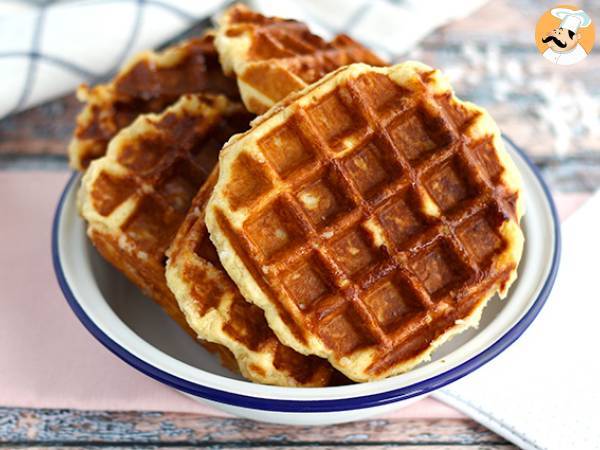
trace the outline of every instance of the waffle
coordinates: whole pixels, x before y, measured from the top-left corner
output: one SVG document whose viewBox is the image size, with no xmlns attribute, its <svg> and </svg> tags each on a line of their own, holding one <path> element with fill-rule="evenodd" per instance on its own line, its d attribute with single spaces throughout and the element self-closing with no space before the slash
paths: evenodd
<svg viewBox="0 0 600 450">
<path fill-rule="evenodd" d="M 235 5 L 227 10 L 220 18 L 215 42 L 224 72 L 236 76 L 241 97 L 248 110 L 257 114 L 262 114 L 274 104 L 292 92 L 299 90 L 316 81 L 326 74 L 342 66 L 355 62 L 363 62 L 375 65 L 386 64 L 369 50 L 346 35 L 338 35 L 331 42 L 327 42 L 318 36 L 311 33 L 306 25 L 300 22 L 273 17 L 266 17 L 253 11 L 242 5 Z"/>
<path fill-rule="evenodd" d="M 204 221 L 204 210 L 217 178 L 216 170 L 199 191 L 185 220 L 179 230 L 169 252 L 170 256 L 167 264 L 166 275 L 168 285 L 174 294 L 190 325 L 200 338 L 225 346 L 235 355 L 240 371 L 246 378 L 259 383 L 286 386 L 325 386 L 335 382 L 336 378 L 332 368 L 325 360 L 312 356 L 304 356 L 281 344 L 268 326 L 262 310 L 256 306 L 246 302 L 219 262 L 216 251 L 209 238 Z"/>
<path fill-rule="evenodd" d="M 83 85 L 77 90 L 77 97 L 86 104 L 77 118 L 77 123 L 73 138 L 69 146 L 70 166 L 81 171 L 88 166 L 90 161 L 104 155 L 110 139 L 121 129 L 129 125 L 138 115 L 153 112 L 159 112 L 177 100 L 182 94 L 204 92 L 221 93 L 234 100 L 239 99 L 239 94 L 234 80 L 223 75 L 213 43 L 213 35 L 209 32 L 202 37 L 190 39 L 158 53 L 147 51 L 137 54 L 109 83 L 98 85 L 93 88 Z"/>
<path fill-rule="evenodd" d="M 245 298 L 264 309 L 269 325 L 283 343 L 300 352 L 327 358 L 334 367 L 356 382 L 379 379 L 406 371 L 427 358 L 434 349 L 454 334 L 477 324 L 484 305 L 497 291 L 503 298 L 515 278 L 524 240 L 519 224 L 523 210 L 520 175 L 504 148 L 496 123 L 482 108 L 456 98 L 442 73 L 419 63 L 409 62 L 383 69 L 357 64 L 342 68 L 295 95 L 293 100 L 256 120 L 251 129 L 221 150 L 219 178 L 206 210 L 207 227 L 222 264 Z"/>
<path fill-rule="evenodd" d="M 104 257 L 158 304 L 189 333 L 195 337 L 196 333 L 190 329 L 171 292 L 167 286 L 165 276 L 166 251 L 186 215 L 195 194 L 214 166 L 223 143 L 233 134 L 247 128 L 251 117 L 239 102 L 231 102 L 224 97 L 205 94 L 188 94 L 160 114 L 141 115 L 129 126 L 120 131 L 111 141 L 105 156 L 93 161 L 84 175 L 78 197 L 79 210 L 88 224 L 87 232 L 93 244 Z M 217 347 L 222 356 L 230 357 L 225 350 Z"/>
</svg>

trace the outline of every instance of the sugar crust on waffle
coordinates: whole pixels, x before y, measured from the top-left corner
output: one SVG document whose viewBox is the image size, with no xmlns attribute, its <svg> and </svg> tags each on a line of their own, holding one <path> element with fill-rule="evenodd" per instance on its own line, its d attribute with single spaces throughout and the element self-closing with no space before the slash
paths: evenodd
<svg viewBox="0 0 600 450">
<path fill-rule="evenodd" d="M 313 356 L 305 356 L 281 344 L 267 324 L 262 310 L 244 299 L 219 262 L 216 251 L 208 236 L 204 219 L 204 209 L 217 179 L 218 169 L 215 170 L 196 195 L 188 214 L 171 246 L 166 271 L 167 282 L 188 322 L 199 338 L 225 346 L 232 352 L 236 359 L 240 372 L 248 379 L 259 383 L 283 386 L 326 386 L 337 381 L 333 369 L 326 360 Z"/>
<path fill-rule="evenodd" d="M 239 102 L 232 102 L 222 95 L 200 94 L 187 94 L 160 114 L 142 114 L 130 125 L 119 132 L 110 142 L 106 155 L 91 162 L 83 177 L 78 196 L 78 206 L 81 214 L 88 224 L 87 233 L 94 245 L 105 258 L 158 304 L 192 336 L 197 335 L 189 326 L 166 282 L 164 271 L 167 249 L 184 219 L 194 196 L 214 166 L 223 143 L 233 134 L 246 129 L 251 116 Z M 218 351 L 226 367 L 235 368 L 235 361 L 225 348 L 207 344 L 207 348 Z"/>
<path fill-rule="evenodd" d="M 249 9 L 243 5 L 234 5 L 220 17 L 215 42 L 225 74 L 236 76 L 242 99 L 249 111 L 259 114 L 266 112 L 269 108 L 290 93 L 299 90 L 316 81 L 326 74 L 342 66 L 356 62 L 362 62 L 374 65 L 385 65 L 383 61 L 368 49 L 346 35 L 339 35 L 329 42 L 316 35 L 312 34 L 304 23 L 275 17 L 266 17 Z"/>
<path fill-rule="evenodd" d="M 369 381 L 401 373 L 428 359 L 433 350 L 455 334 L 477 324 L 483 307 L 497 291 L 503 298 L 516 277 L 524 240 L 519 221 L 524 211 L 520 175 L 502 143 L 500 132 L 490 115 L 480 107 L 456 98 L 446 78 L 438 71 L 420 63 L 408 62 L 385 68 L 356 64 L 337 70 L 254 121 L 252 128 L 229 143 L 220 154 L 220 176 L 206 209 L 206 223 L 221 262 L 246 299 L 264 309 L 269 325 L 283 343 L 302 353 L 328 358 L 332 365 L 354 381 Z"/>
<path fill-rule="evenodd" d="M 93 159 L 103 156 L 110 140 L 118 131 L 133 122 L 138 115 L 146 113 L 157 113 L 175 102 L 182 94 L 206 92 L 226 95 L 233 100 L 239 99 L 239 94 L 234 80 L 225 76 L 222 72 L 213 43 L 214 36 L 211 30 L 201 37 L 185 40 L 160 52 L 144 51 L 133 57 L 110 82 L 92 87 L 83 84 L 77 91 L 77 98 L 86 104 L 76 119 L 76 128 L 68 150 L 71 167 L 80 170 L 85 169 Z"/>
</svg>

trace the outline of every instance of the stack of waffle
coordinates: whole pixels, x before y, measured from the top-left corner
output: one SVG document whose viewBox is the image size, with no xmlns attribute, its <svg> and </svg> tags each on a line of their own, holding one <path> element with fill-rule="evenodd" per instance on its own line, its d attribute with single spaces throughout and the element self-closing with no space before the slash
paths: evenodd
<svg viewBox="0 0 600 450">
<path fill-rule="evenodd" d="M 497 293 L 504 297 L 515 278 L 524 240 L 519 224 L 523 209 L 519 174 L 504 148 L 496 125 L 483 109 L 457 99 L 441 73 L 419 63 L 407 62 L 387 67 L 375 54 L 343 34 L 328 42 L 310 32 L 302 22 L 266 17 L 237 5 L 223 13 L 216 30 L 158 53 L 145 52 L 126 65 L 110 83 L 78 91 L 84 105 L 70 148 L 71 165 L 84 172 L 79 197 L 80 212 L 88 224 L 88 236 L 101 254 L 206 347 L 220 354 L 223 364 L 254 382 L 286 386 L 319 386 L 380 379 L 406 371 L 425 360 L 436 347 L 456 333 L 476 324 L 487 301 Z"/>
</svg>

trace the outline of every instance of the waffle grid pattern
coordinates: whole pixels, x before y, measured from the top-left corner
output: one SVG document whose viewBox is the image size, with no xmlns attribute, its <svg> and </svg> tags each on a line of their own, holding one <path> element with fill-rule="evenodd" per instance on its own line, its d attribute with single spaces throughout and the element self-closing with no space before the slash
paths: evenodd
<svg viewBox="0 0 600 450">
<path fill-rule="evenodd" d="M 97 209 L 102 216 L 109 216 L 118 207 L 127 202 L 130 206 L 134 205 L 129 216 L 120 215 L 119 230 L 133 237 L 137 244 L 148 249 L 156 248 L 155 242 L 160 242 L 158 249 L 161 254 L 173 235 L 173 224 L 179 225 L 195 193 L 195 187 L 200 186 L 207 176 L 206 170 L 197 160 L 204 153 L 196 140 L 202 142 L 221 117 L 219 109 L 204 105 L 200 112 L 190 116 L 191 133 L 187 136 L 179 136 L 182 140 L 172 141 L 180 145 L 169 147 L 172 137 L 163 140 L 164 132 L 168 130 L 168 120 L 146 121 L 139 134 L 129 132 L 113 147 L 118 150 L 112 155 L 117 166 L 111 171 L 109 163 L 99 177 L 108 184 L 97 187 L 99 191 L 103 191 L 107 185 L 122 196 L 110 205 L 99 203 Z M 182 103 L 190 101 L 188 96 Z"/>
<path fill-rule="evenodd" d="M 93 159 L 103 156 L 110 140 L 117 132 L 131 123 L 141 114 L 161 112 L 168 106 L 176 102 L 181 95 L 193 93 L 208 92 L 215 94 L 223 94 L 234 100 L 239 98 L 234 81 L 228 79 L 222 74 L 211 33 L 206 33 L 202 37 L 189 39 L 159 52 L 146 51 L 137 55 L 129 61 L 110 82 L 90 88 L 84 85 L 78 89 L 77 96 L 86 105 L 77 118 L 77 125 L 69 149 L 70 166 L 80 170 L 85 169 Z"/>
<path fill-rule="evenodd" d="M 255 185 L 239 194 L 234 187 L 226 193 L 231 208 L 243 211 L 243 233 L 226 233 L 256 281 L 267 292 L 294 338 L 283 342 L 296 343 L 296 348 L 330 357 L 331 363 L 353 379 L 380 377 L 427 349 L 428 345 L 488 298 L 498 287 L 502 292 L 514 267 L 498 265 L 498 257 L 509 245 L 500 229 L 503 222 L 517 218 L 509 199 L 513 195 L 497 187 L 502 168 L 489 139 L 470 141 L 467 129 L 478 120 L 479 113 L 450 100 L 450 93 L 433 97 L 427 90 L 429 73 L 421 73 L 420 88 L 412 92 L 398 86 L 383 74 L 367 74 L 342 84 L 320 98 L 311 106 L 296 109 L 291 117 L 255 143 L 267 163 L 253 162 L 243 151 L 232 165 L 233 179 L 253 178 Z M 362 367 L 350 368 L 349 354 L 366 348 L 370 354 Z M 216 211 L 222 230 L 232 227 L 221 210 Z M 313 342 L 311 332 L 328 348 L 322 353 Z M 427 338 L 414 348 L 408 344 L 420 335 Z M 274 150 L 284 142 L 288 150 L 285 156 Z"/>
<path fill-rule="evenodd" d="M 204 219 L 205 206 L 217 179 L 216 170 L 204 184 L 194 199 L 192 206 L 169 251 L 170 255 L 166 270 L 167 284 L 174 294 L 191 327 L 203 338 L 225 346 L 231 350 L 237 359 L 240 371 L 246 378 L 259 383 L 286 386 L 324 386 L 342 381 L 339 374 L 334 375 L 332 367 L 324 359 L 302 355 L 281 344 L 267 324 L 262 310 L 244 299 L 221 265 L 215 248 L 210 240 Z"/>
<path fill-rule="evenodd" d="M 242 5 L 236 5 L 225 12 L 220 21 L 220 25 L 215 42 L 221 56 L 225 73 L 236 75 L 243 101 L 250 111 L 261 114 L 288 94 L 303 88 L 339 67 L 356 62 L 363 62 L 375 65 L 384 65 L 383 61 L 369 50 L 346 35 L 339 35 L 329 42 L 312 33 L 304 23 L 272 17 L 266 17 L 250 10 Z"/>
<path fill-rule="evenodd" d="M 107 155 L 92 162 L 84 176 L 79 196 L 81 213 L 88 222 L 88 235 L 101 254 L 159 304 L 194 337 L 166 284 L 164 273 L 165 253 L 185 215 L 194 195 L 214 165 L 222 144 L 229 135 L 244 128 L 235 125 L 237 117 L 250 118 L 241 105 L 232 103 L 222 96 L 200 95 L 186 95 L 160 115 L 142 115 L 130 126 L 121 131 L 111 142 Z"/>
<path fill-rule="evenodd" d="M 213 186 L 207 178 L 225 141 L 235 133 L 246 129 L 251 115 L 238 103 L 230 102 L 223 96 L 189 94 L 159 115 L 143 115 L 114 138 L 105 157 L 93 162 L 85 176 L 84 183 L 88 190 L 88 205 L 82 209 L 90 225 L 88 231 L 93 242 L 102 254 L 159 304 L 193 336 L 215 344 L 226 366 L 238 369 L 248 378 L 263 383 L 298 386 L 327 385 L 332 377 L 333 369 L 324 360 L 299 354 L 279 342 L 267 325 L 261 309 L 246 302 L 221 268 L 203 226 L 203 203 Z M 183 294 L 176 283 L 169 282 L 169 273 L 165 278 L 166 253 L 172 243 L 173 264 L 184 262 L 182 272 L 178 274 L 188 291 Z M 178 247 L 192 248 L 194 261 L 184 260 L 191 255 L 178 254 Z"/>
</svg>

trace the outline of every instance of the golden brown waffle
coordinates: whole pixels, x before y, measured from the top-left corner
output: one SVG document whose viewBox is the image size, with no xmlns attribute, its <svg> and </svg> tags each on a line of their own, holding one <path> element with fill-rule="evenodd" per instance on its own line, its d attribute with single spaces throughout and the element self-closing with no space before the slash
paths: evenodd
<svg viewBox="0 0 600 450">
<path fill-rule="evenodd" d="M 166 251 L 186 215 L 194 196 L 214 166 L 223 143 L 233 134 L 246 129 L 251 117 L 239 102 L 230 102 L 226 97 L 206 94 L 188 94 L 160 114 L 141 115 L 128 127 L 120 131 L 111 141 L 105 156 L 93 161 L 84 175 L 78 199 L 81 214 L 88 222 L 88 234 L 93 244 L 104 257 L 131 280 L 147 295 L 158 303 L 170 316 L 195 337 L 196 333 L 191 330 L 166 283 L 165 275 Z"/>
<path fill-rule="evenodd" d="M 484 305 L 497 291 L 503 297 L 515 278 L 524 238 L 518 223 L 523 211 L 519 173 L 504 148 L 496 124 L 482 108 L 456 98 L 442 73 L 419 63 L 409 62 L 384 69 L 357 64 L 342 68 L 295 95 L 294 99 L 254 121 L 252 128 L 221 151 L 219 179 L 206 209 L 206 224 L 223 265 L 244 297 L 264 309 L 269 325 L 283 343 L 303 353 L 324 357 L 351 379 L 361 381 L 378 379 L 405 371 L 427 358 L 433 349 L 454 334 L 477 324 Z"/>
<path fill-rule="evenodd" d="M 235 5 L 226 11 L 220 19 L 215 42 L 224 72 L 236 76 L 242 99 L 248 110 L 257 114 L 262 114 L 274 104 L 292 92 L 299 90 L 316 81 L 326 74 L 342 66 L 356 62 L 363 62 L 375 65 L 384 65 L 384 62 L 369 50 L 346 35 L 338 35 L 331 42 L 327 42 L 318 36 L 311 33 L 306 25 L 300 22 L 273 17 L 267 17 L 252 11 L 243 5 Z"/>
<path fill-rule="evenodd" d="M 109 83 L 96 86 L 92 89 L 83 84 L 76 93 L 85 106 L 77 118 L 77 125 L 69 149 L 70 166 L 79 170 L 85 169 L 91 160 L 104 155 L 109 141 L 118 131 L 131 123 L 138 115 L 153 112 L 159 112 L 177 100 L 182 94 L 208 92 L 227 95 L 231 99 L 239 99 L 239 94 L 234 80 L 223 75 L 213 43 L 213 36 L 211 31 L 202 37 L 190 39 L 157 53 L 149 51 L 142 52 L 132 59 Z"/>
<path fill-rule="evenodd" d="M 219 262 L 216 251 L 209 238 L 204 221 L 204 210 L 217 178 L 216 169 L 197 194 L 187 217 L 181 226 L 169 251 L 170 255 L 166 271 L 167 282 L 192 328 L 200 338 L 227 347 L 235 356 L 241 373 L 247 378 L 258 383 L 286 386 L 326 386 L 335 381 L 333 368 L 325 360 L 312 356 L 304 356 L 281 344 L 267 324 L 262 310 L 244 299 Z"/>
</svg>

